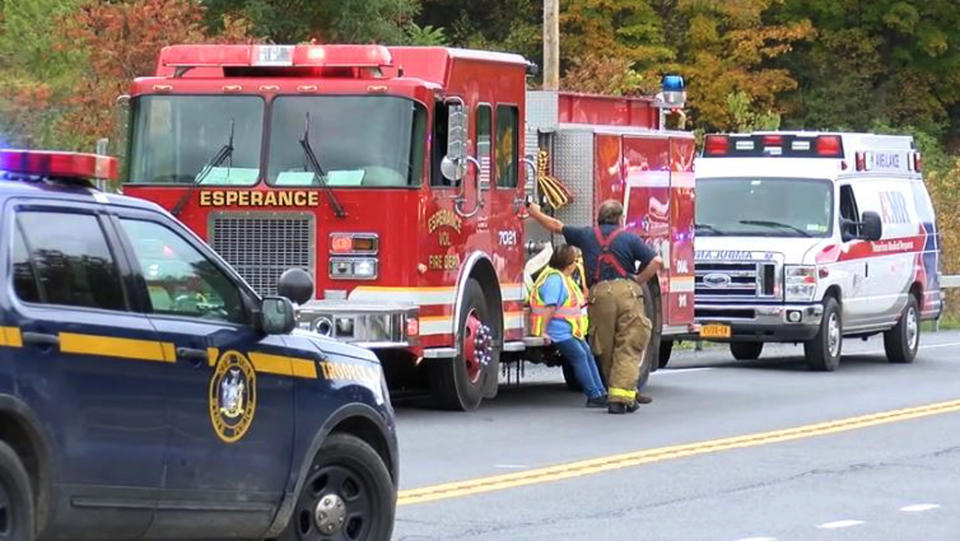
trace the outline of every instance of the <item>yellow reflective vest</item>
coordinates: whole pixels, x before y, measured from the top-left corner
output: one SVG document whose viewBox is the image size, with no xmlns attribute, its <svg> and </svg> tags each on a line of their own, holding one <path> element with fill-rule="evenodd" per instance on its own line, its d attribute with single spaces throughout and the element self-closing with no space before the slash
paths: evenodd
<svg viewBox="0 0 960 541">
<path fill-rule="evenodd" d="M 566 290 L 566 301 L 561 305 L 556 307 L 552 317 L 562 319 L 571 325 L 573 336 L 581 340 L 585 338 L 588 326 L 588 319 L 584 312 L 584 296 L 580 287 L 576 285 L 572 279 L 555 269 L 548 267 L 540 274 L 532 290 L 530 303 L 532 319 L 531 331 L 533 336 L 543 336 L 548 322 L 545 317 L 551 307 L 544 303 L 541 294 L 541 287 L 550 276 L 559 275 Z"/>
</svg>

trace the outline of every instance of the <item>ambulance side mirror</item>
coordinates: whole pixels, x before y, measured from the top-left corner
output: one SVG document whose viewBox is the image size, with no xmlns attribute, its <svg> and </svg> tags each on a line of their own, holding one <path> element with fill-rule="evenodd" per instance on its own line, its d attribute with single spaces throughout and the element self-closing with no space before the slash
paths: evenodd
<svg viewBox="0 0 960 541">
<path fill-rule="evenodd" d="M 292 303 L 290 299 L 282 296 L 268 296 L 263 298 L 260 309 L 259 320 L 259 326 L 260 330 L 267 334 L 287 334 L 291 332 L 295 329 L 297 324 L 295 311 Z"/>
<path fill-rule="evenodd" d="M 860 235 L 861 239 L 869 241 L 876 241 L 881 239 L 882 235 L 882 221 L 879 213 L 868 211 L 862 214 L 860 229 Z"/>
<path fill-rule="evenodd" d="M 448 99 L 445 103 L 447 111 L 447 151 L 441 162 L 441 172 L 443 176 L 452 181 L 459 181 L 465 176 L 467 164 L 468 118 L 467 109 L 462 99 L 456 97 Z"/>
</svg>

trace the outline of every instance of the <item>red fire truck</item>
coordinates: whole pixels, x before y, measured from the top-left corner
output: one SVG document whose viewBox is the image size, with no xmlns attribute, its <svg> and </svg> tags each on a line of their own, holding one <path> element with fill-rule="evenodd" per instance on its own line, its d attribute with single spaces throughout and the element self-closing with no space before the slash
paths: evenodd
<svg viewBox="0 0 960 541">
<path fill-rule="evenodd" d="M 161 203 L 204 238 L 262 294 L 289 293 L 300 304 L 301 327 L 372 348 L 381 357 L 392 391 L 412 390 L 427 384 L 441 406 L 469 410 L 497 392 L 501 363 L 525 360 L 554 362 L 526 332 L 524 266 L 556 240 L 525 222 L 525 197 L 538 195 L 538 177 L 559 179 L 572 193 L 571 201 L 557 215 L 573 226 L 591 224 L 598 202 L 609 197 L 625 201 L 628 223 L 663 254 L 667 267 L 649 288 L 649 314 L 660 331 L 644 362 L 644 374 L 656 368 L 659 351 L 669 352 L 669 335 L 687 331 L 693 320 L 693 137 L 687 132 L 661 130 L 666 99 L 601 97 L 525 89 L 529 63 L 518 55 L 435 47 L 388 47 L 373 45 L 177 45 L 162 50 L 155 74 L 132 82 L 126 192 Z M 524 156 L 540 154 L 542 168 Z"/>
</svg>

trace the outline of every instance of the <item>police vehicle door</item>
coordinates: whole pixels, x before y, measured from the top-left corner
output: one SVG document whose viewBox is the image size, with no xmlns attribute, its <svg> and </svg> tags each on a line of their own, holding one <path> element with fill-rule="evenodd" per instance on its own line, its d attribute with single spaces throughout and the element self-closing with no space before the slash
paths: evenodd
<svg viewBox="0 0 960 541">
<path fill-rule="evenodd" d="M 57 517 L 75 530 L 86 525 L 94 532 L 110 531 L 112 535 L 139 537 L 151 522 L 162 475 L 167 434 L 163 400 L 169 367 L 164 346 L 146 315 L 134 311 L 131 273 L 109 221 L 99 206 L 58 200 L 10 202 L 2 214 L 2 254 L 12 254 L 13 288 L 4 324 L 18 330 L 21 344 L 16 355 L 19 394 L 43 423 L 56 448 L 53 481 L 60 489 Z"/>
<path fill-rule="evenodd" d="M 167 413 L 172 431 L 166 463 L 165 484 L 151 536 L 165 536 L 184 520 L 198 520 L 190 524 L 209 526 L 208 536 L 229 531 L 240 536 L 263 533 L 273 516 L 289 477 L 293 432 L 292 368 L 281 337 L 264 335 L 252 325 L 253 294 L 203 245 L 176 223 L 151 213 L 121 215 L 117 222 L 146 286 L 140 289 L 148 298 L 150 316 L 163 340 L 174 343 L 178 359 L 171 367 L 170 389 L 167 401 Z"/>
</svg>

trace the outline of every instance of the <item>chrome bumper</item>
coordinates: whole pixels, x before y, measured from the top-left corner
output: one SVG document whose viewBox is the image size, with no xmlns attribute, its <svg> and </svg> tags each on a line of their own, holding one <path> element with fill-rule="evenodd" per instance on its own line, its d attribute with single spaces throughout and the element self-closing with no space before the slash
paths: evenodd
<svg viewBox="0 0 960 541">
<path fill-rule="evenodd" d="M 352 344 L 372 349 L 403 348 L 409 347 L 417 337 L 408 335 L 408 322 L 418 318 L 418 306 L 409 304 L 366 304 L 340 300 L 312 300 L 298 308 L 298 317 L 299 327 Z"/>
<path fill-rule="evenodd" d="M 695 304 L 696 322 L 700 324 L 713 323 L 728 323 L 735 324 L 739 327 L 749 327 L 751 324 L 764 327 L 780 325 L 795 327 L 799 326 L 818 327 L 821 322 L 823 311 L 823 306 L 818 304 Z"/>
</svg>

